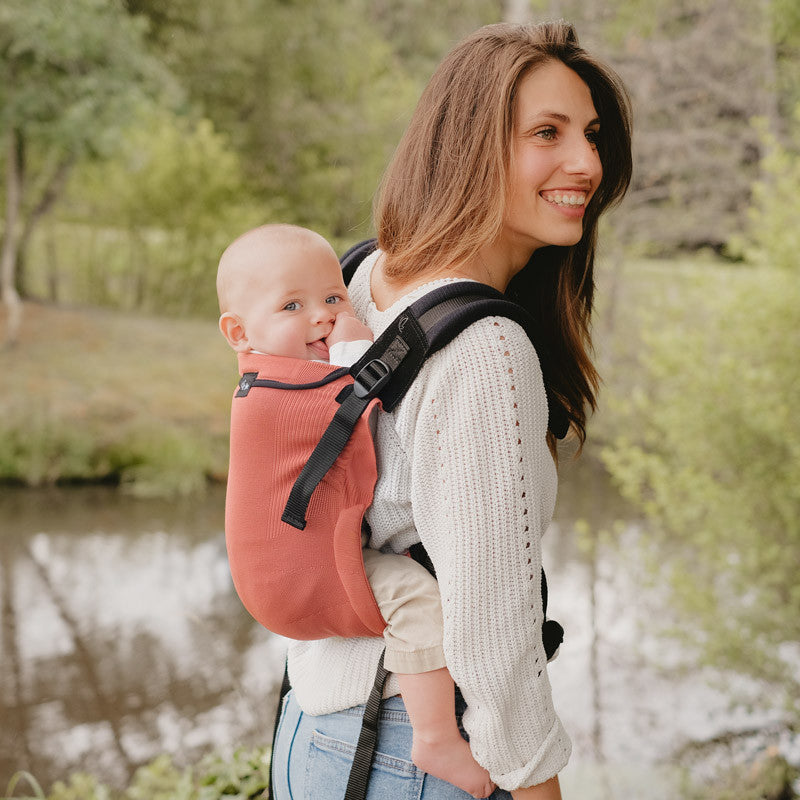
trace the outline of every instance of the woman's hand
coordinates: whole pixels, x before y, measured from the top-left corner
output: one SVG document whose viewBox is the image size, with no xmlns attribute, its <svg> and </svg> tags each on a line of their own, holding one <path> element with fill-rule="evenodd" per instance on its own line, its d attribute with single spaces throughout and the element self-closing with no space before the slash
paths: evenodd
<svg viewBox="0 0 800 800">
<path fill-rule="evenodd" d="M 563 800 L 557 775 L 544 783 L 511 791 L 513 800 Z"/>
</svg>

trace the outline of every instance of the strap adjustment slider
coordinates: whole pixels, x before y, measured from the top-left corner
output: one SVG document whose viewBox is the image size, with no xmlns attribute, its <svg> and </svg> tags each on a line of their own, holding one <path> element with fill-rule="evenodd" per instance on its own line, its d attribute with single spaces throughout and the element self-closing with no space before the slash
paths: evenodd
<svg viewBox="0 0 800 800">
<path fill-rule="evenodd" d="M 373 359 L 364 366 L 355 377 L 354 382 L 353 389 L 355 396 L 361 399 L 366 399 L 374 397 L 386 384 L 389 380 L 392 374 L 391 369 L 385 362 L 380 359 Z"/>
</svg>

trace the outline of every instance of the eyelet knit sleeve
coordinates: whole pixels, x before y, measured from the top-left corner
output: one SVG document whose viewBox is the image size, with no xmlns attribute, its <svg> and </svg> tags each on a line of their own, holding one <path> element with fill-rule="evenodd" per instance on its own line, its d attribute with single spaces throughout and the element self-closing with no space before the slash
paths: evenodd
<svg viewBox="0 0 800 800">
<path fill-rule="evenodd" d="M 411 499 L 416 529 L 437 570 L 444 616 L 444 647 L 447 664 L 469 707 L 463 719 L 474 755 L 501 788 L 510 789 L 542 783 L 563 769 L 572 746 L 553 708 L 541 632 L 541 538 L 552 516 L 556 489 L 555 467 L 546 444 L 547 406 L 538 359 L 525 333 L 515 322 L 497 317 L 476 322 L 427 362 L 415 385 L 423 387 L 416 397 L 413 410 L 413 451 L 408 454 L 411 467 Z"/>
</svg>

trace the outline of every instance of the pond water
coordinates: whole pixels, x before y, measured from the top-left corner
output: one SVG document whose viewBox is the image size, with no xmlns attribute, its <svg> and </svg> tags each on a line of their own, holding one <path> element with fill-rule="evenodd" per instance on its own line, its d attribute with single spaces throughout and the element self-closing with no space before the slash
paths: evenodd
<svg viewBox="0 0 800 800">
<path fill-rule="evenodd" d="M 76 770 L 86 770 L 113 784 L 124 784 L 135 767 L 166 751 L 181 766 L 210 751 L 229 752 L 236 746 L 268 743 L 285 652 L 283 642 L 251 621 L 234 594 L 227 566 L 223 533 L 224 491 L 218 487 L 202 497 L 173 501 L 135 500 L 105 487 L 34 491 L 0 489 L 0 791 L 17 769 L 28 769 L 45 785 Z M 602 552 L 593 565 L 576 546 L 575 521 L 586 518 L 596 530 L 622 520 L 622 535 L 636 537 L 637 523 L 595 463 L 588 460 L 565 466 L 556 518 L 546 538 L 545 560 L 551 591 L 551 614 L 566 627 L 567 639 L 550 671 L 557 709 L 573 739 L 574 755 L 562 778 L 566 796 L 593 798 L 630 797 L 629 786 L 646 785 L 648 799 L 674 797 L 675 770 L 668 766 L 670 753 L 688 737 L 703 737 L 737 722 L 702 675 L 677 679 L 656 668 L 667 650 L 640 625 L 650 600 L 638 596 L 632 577 L 614 554 Z"/>
</svg>

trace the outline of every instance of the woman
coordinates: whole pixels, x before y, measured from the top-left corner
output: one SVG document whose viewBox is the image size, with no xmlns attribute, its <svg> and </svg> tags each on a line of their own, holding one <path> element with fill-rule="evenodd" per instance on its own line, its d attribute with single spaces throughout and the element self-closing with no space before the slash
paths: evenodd
<svg viewBox="0 0 800 800">
<path fill-rule="evenodd" d="M 433 74 L 383 181 L 375 212 L 380 249 L 362 263 L 349 285 L 354 310 L 378 334 L 405 306 L 445 281 L 474 280 L 491 285 L 530 308 L 540 325 L 541 354 L 547 353 L 548 388 L 566 409 L 573 435 L 583 442 L 587 407 L 593 408 L 598 377 L 589 357 L 594 257 L 599 214 L 626 191 L 632 170 L 628 98 L 617 76 L 581 50 L 571 27 L 561 22 L 534 26 L 490 25 L 475 32 L 452 51 Z M 557 775 L 567 762 L 572 747 L 553 709 L 541 636 L 540 539 L 551 518 L 556 496 L 555 437 L 548 430 L 548 410 L 539 357 L 521 327 L 505 318 L 492 317 L 476 322 L 428 360 L 396 411 L 379 416 L 377 444 L 380 475 L 369 517 L 372 547 L 401 552 L 421 540 L 437 570 L 444 614 L 444 646 L 448 666 L 464 697 L 463 723 L 474 755 L 499 787 L 492 798 L 547 800 L 561 797 Z M 342 798 L 362 712 L 383 644 L 379 639 L 331 639 L 290 645 L 289 670 L 293 689 L 285 703 L 274 755 L 274 789 L 277 798 Z M 393 676 L 389 676 L 369 797 L 466 798 L 467 794 L 416 769 L 410 759 L 411 734 Z"/>
</svg>

